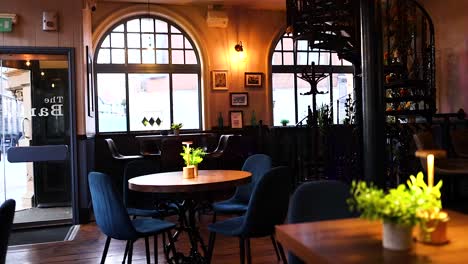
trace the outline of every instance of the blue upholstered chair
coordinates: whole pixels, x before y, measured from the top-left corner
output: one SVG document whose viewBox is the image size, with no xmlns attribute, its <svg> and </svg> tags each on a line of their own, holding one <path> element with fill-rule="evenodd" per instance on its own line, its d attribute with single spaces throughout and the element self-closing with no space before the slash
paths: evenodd
<svg viewBox="0 0 468 264">
<path fill-rule="evenodd" d="M 175 250 L 170 230 L 175 227 L 175 224 L 157 219 L 147 218 L 142 218 L 131 220 L 123 203 L 121 198 L 113 186 L 110 176 L 97 172 L 91 172 L 88 177 L 89 185 L 96 222 L 101 230 L 107 237 L 101 261 L 104 264 L 111 238 L 129 241 L 128 263 L 131 263 L 133 250 L 133 243 L 139 238 L 145 238 L 145 244 L 147 261 L 149 262 L 150 258 L 149 253 L 149 244 L 148 237 L 154 235 L 154 254 L 156 264 L 157 262 L 157 234 L 166 232 L 172 246 L 173 254 L 175 254 Z"/>
<path fill-rule="evenodd" d="M 245 263 L 245 255 L 247 255 L 247 261 L 251 264 L 250 242 L 250 238 L 269 236 L 274 235 L 274 226 L 283 223 L 287 214 L 290 190 L 290 180 L 288 168 L 284 167 L 271 168 L 256 184 L 245 215 L 214 223 L 208 226 L 210 233 L 208 259 L 210 263 L 213 252 L 216 232 L 228 236 L 232 236 L 239 237 L 240 255 L 240 263 Z"/>
<path fill-rule="evenodd" d="M 4 202 L 0 207 L 0 264 L 4 264 L 6 260 L 6 256 L 8 247 L 8 241 L 10 234 L 13 221 L 15 212 L 15 206 L 16 204 L 14 200 L 10 199 Z"/>
<path fill-rule="evenodd" d="M 348 186 L 344 183 L 337 181 L 326 180 L 324 181 L 317 181 L 305 183 L 298 187 L 291 198 L 290 206 L 288 214 L 288 223 L 297 223 L 338 219 L 348 218 L 356 216 L 349 211 L 346 201 L 350 196 L 350 191 Z M 288 264 L 296 264 L 305 263 L 292 254 L 289 254 L 288 259 Z"/>
<path fill-rule="evenodd" d="M 262 154 L 255 154 L 246 159 L 242 168 L 243 171 L 247 171 L 252 173 L 251 183 L 241 186 L 237 187 L 234 195 L 229 199 L 224 201 L 218 202 L 213 204 L 213 212 L 214 210 L 213 222 L 216 222 L 216 214 L 236 214 L 240 215 L 245 213 L 247 211 L 248 205 L 253 189 L 256 184 L 264 175 L 267 172 L 271 169 L 272 163 L 271 159 L 269 156 Z"/>
<path fill-rule="evenodd" d="M 142 160 L 137 160 L 129 162 L 126 166 L 124 171 L 123 188 L 123 200 L 124 204 L 127 208 L 128 214 L 137 217 L 137 216 L 159 218 L 169 215 L 176 214 L 175 207 L 167 206 L 158 209 L 160 194 L 136 192 L 129 190 L 128 185 L 128 180 L 138 176 L 160 172 L 160 164 L 151 159 L 144 159 Z"/>
</svg>

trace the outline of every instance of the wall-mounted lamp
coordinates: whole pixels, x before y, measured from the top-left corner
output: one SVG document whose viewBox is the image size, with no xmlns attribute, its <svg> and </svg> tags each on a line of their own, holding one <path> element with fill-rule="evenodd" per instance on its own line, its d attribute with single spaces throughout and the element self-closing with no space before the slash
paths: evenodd
<svg viewBox="0 0 468 264">
<path fill-rule="evenodd" d="M 237 52 L 243 52 L 243 46 L 241 41 L 238 41 L 240 42 L 236 44 L 235 47 L 234 47 Z"/>
</svg>

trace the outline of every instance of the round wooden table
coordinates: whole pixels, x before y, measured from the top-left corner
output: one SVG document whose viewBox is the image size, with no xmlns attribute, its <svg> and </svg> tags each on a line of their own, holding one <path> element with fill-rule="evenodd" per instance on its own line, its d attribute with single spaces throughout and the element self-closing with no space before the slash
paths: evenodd
<svg viewBox="0 0 468 264">
<path fill-rule="evenodd" d="M 179 263 L 202 264 L 207 263 L 205 257 L 207 254 L 207 247 L 199 233 L 195 215 L 198 209 L 200 202 L 199 198 L 201 193 L 226 189 L 249 183 L 251 179 L 251 173 L 246 171 L 224 170 L 200 170 L 197 177 L 190 179 L 183 179 L 182 175 L 182 171 L 151 174 L 133 178 L 128 181 L 130 190 L 142 192 L 167 193 L 183 194 L 184 199 L 182 203 L 177 203 L 179 218 L 179 224 L 173 240 L 177 240 L 180 232 L 187 232 L 189 237 L 191 246 L 190 253 L 186 256 L 182 253 L 177 253 L 170 259 L 168 251 L 164 250 L 167 259 L 169 263 Z M 198 250 L 200 244 L 204 256 L 201 255 Z"/>
<path fill-rule="evenodd" d="M 198 173 L 198 177 L 191 179 L 183 179 L 181 171 L 162 173 L 151 174 L 133 178 L 128 181 L 130 190 L 142 192 L 169 193 L 204 192 L 230 188 L 249 183 L 251 176 L 251 172 L 231 170 L 200 170 Z"/>
</svg>

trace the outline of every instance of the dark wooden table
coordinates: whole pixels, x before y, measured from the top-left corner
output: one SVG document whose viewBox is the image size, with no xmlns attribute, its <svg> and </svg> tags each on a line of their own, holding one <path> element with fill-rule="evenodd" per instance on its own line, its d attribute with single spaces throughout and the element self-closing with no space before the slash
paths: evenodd
<svg viewBox="0 0 468 264">
<path fill-rule="evenodd" d="M 240 185 L 247 184 L 251 179 L 251 173 L 246 171 L 224 170 L 200 170 L 197 177 L 190 179 L 183 179 L 182 175 L 182 171 L 171 172 L 146 175 L 133 178 L 128 181 L 129 189 L 135 191 L 144 192 L 167 193 L 182 194 L 183 202 L 176 204 L 179 210 L 179 223 L 176 234 L 174 235 L 175 241 L 181 232 L 187 232 L 190 239 L 191 247 L 189 254 L 186 256 L 182 253 L 178 253 L 170 260 L 174 263 L 201 264 L 207 263 L 205 257 L 207 254 L 207 248 L 199 232 L 195 215 L 200 205 L 203 201 L 202 194 L 206 192 L 215 191 L 232 188 Z M 199 253 L 199 244 L 203 252 L 203 255 Z"/>
<path fill-rule="evenodd" d="M 378 221 L 369 221 L 357 218 L 351 219 L 314 222 L 276 226 L 276 236 L 278 240 L 287 250 L 292 252 L 307 263 L 394 263 L 398 264 L 409 263 L 468 263 L 468 216 L 457 212 L 447 211 L 450 218 L 447 235 L 450 240 L 448 244 L 436 246 L 415 242 L 412 251 L 395 251 L 383 249 L 382 244 L 382 224 Z"/>
</svg>

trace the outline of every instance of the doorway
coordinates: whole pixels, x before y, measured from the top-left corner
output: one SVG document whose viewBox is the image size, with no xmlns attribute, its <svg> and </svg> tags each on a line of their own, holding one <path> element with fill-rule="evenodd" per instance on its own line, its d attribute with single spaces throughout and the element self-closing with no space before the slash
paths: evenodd
<svg viewBox="0 0 468 264">
<path fill-rule="evenodd" d="M 75 145 L 74 113 L 73 109 L 74 103 L 72 75 L 72 49 L 16 49 L 0 48 L 0 192 L 0 202 L 9 199 L 15 199 L 16 205 L 14 227 L 28 227 L 42 225 L 74 223 L 74 201 L 73 182 L 75 178 L 75 157 L 74 153 Z M 54 158 L 48 159 L 47 152 L 35 153 L 56 146 L 64 146 L 67 151 L 61 159 Z M 22 153 L 19 158 L 13 158 L 13 152 Z"/>
</svg>

